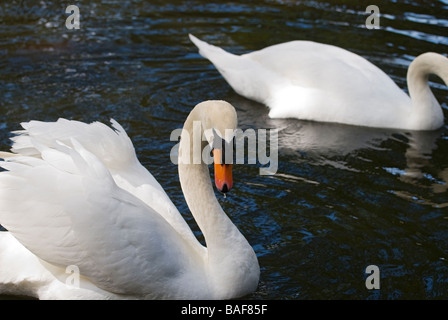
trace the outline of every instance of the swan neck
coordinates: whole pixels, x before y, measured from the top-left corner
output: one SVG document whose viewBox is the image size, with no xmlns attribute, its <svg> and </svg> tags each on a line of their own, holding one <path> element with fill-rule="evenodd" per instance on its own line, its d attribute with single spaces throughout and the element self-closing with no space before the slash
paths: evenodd
<svg viewBox="0 0 448 320">
<path fill-rule="evenodd" d="M 204 123 L 208 122 L 206 112 L 199 113 L 197 106 L 190 114 L 184 125 L 179 146 L 179 179 L 188 206 L 204 237 L 207 249 L 205 264 L 206 275 L 213 293 L 218 297 L 223 298 L 246 294 L 257 287 L 259 276 L 259 270 L 257 258 L 251 246 L 223 211 L 217 199 L 212 185 L 208 167 L 201 159 L 201 163 L 194 165 L 193 158 L 193 131 L 193 122 L 198 121 Z M 207 143 L 201 142 L 201 152 Z M 201 125 L 201 138 L 205 130 Z M 185 159 L 190 160 L 185 163 Z"/>
<path fill-rule="evenodd" d="M 443 126 L 443 112 L 441 107 L 431 90 L 429 86 L 429 75 L 433 74 L 441 78 L 448 87 L 448 59 L 440 54 L 432 53 L 426 53 L 417 57 L 411 64 L 408 70 L 407 78 L 409 93 L 412 103 L 412 111 L 411 118 L 414 122 L 415 129 L 420 130 L 433 130 Z"/>
<path fill-rule="evenodd" d="M 206 145 L 202 138 L 204 130 L 203 129 L 200 114 L 194 109 L 190 114 L 185 123 L 182 131 L 179 149 L 179 166 L 178 164 L 180 182 L 183 193 L 188 206 L 199 227 L 204 235 L 207 245 L 210 240 L 211 236 L 209 236 L 210 231 L 213 227 L 213 220 L 220 216 L 225 214 L 222 209 L 217 200 L 211 182 L 208 166 L 203 161 L 201 156 L 199 160 L 197 155 L 202 155 L 202 150 Z M 199 145 L 200 147 L 200 152 L 197 151 Z M 199 144 L 197 139 L 201 139 Z M 198 122 L 200 125 L 198 129 Z"/>
<path fill-rule="evenodd" d="M 182 131 L 181 140 L 179 148 L 179 178 L 186 202 L 191 212 L 203 234 L 209 252 L 218 248 L 232 247 L 227 244 L 229 235 L 235 236 L 241 242 L 247 243 L 246 239 L 244 238 L 222 209 L 215 195 L 210 176 L 208 165 L 204 163 L 202 157 L 200 157 L 200 163 L 196 164 L 198 159 L 193 156 L 197 148 L 195 139 L 201 139 L 204 134 L 205 124 L 208 120 L 206 109 L 196 107 L 190 114 L 185 123 Z M 206 145 L 207 141 L 201 141 L 200 146 L 200 155 Z M 200 132 L 195 132 L 198 128 L 198 123 L 200 123 Z"/>
</svg>

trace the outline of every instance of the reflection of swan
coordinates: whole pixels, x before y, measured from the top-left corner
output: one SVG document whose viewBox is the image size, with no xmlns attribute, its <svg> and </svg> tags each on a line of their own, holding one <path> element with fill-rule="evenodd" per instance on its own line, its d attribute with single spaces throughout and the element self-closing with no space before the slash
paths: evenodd
<svg viewBox="0 0 448 320">
<path fill-rule="evenodd" d="M 374 127 L 420 130 L 433 130 L 442 126 L 444 122 L 442 109 L 430 89 L 428 83 L 428 74 L 437 74 L 448 84 L 448 58 L 435 53 L 425 53 L 415 59 L 411 64 L 408 71 L 408 85 L 411 98 L 402 91 L 385 73 L 362 57 L 343 49 L 334 46 L 307 41 L 294 41 L 276 45 L 257 51 L 239 56 L 231 54 L 217 47 L 208 44 L 191 35 L 190 38 L 199 49 L 201 55 L 210 60 L 235 91 L 245 97 L 267 105 L 270 109 L 269 116 L 273 118 L 293 118 Z"/>
<path fill-rule="evenodd" d="M 409 134 L 409 146 L 406 151 L 405 155 L 406 159 L 406 168 L 403 170 L 397 170 L 402 181 L 408 183 L 421 185 L 423 187 L 427 187 L 427 183 L 422 183 L 422 180 L 428 180 L 431 182 L 429 187 L 433 193 L 444 193 L 448 188 L 448 168 L 437 167 L 433 168 L 428 171 L 428 167 L 430 168 L 434 166 L 431 160 L 433 156 L 433 152 L 437 147 L 437 140 L 440 138 L 441 132 L 437 131 L 431 131 L 427 132 L 423 131 L 421 132 L 413 132 Z M 428 200 L 422 202 L 436 206 L 441 206 L 441 204 L 435 204 Z M 403 195 L 406 193 L 402 192 L 399 194 Z M 442 204 L 445 206 L 448 204 Z M 412 198 L 412 196 L 407 197 Z"/>
<path fill-rule="evenodd" d="M 238 118 L 240 127 L 275 128 L 279 128 L 278 141 L 279 152 L 284 155 L 291 155 L 297 159 L 306 154 L 313 155 L 322 156 L 326 158 L 336 156 L 345 156 L 357 150 L 367 148 L 377 148 L 381 142 L 390 138 L 392 134 L 399 131 L 388 129 L 376 129 L 365 127 L 344 125 L 332 123 L 305 121 L 294 119 L 274 119 L 268 118 L 264 112 L 260 112 L 261 105 L 249 100 L 243 98 L 234 94 L 231 98 L 233 104 L 238 106 Z"/>
<path fill-rule="evenodd" d="M 305 157 L 308 163 L 323 165 L 328 165 L 349 170 L 356 170 L 360 168 L 352 168 L 345 160 L 347 155 L 354 154 L 363 149 L 377 150 L 383 154 L 391 151 L 388 146 L 383 143 L 389 140 L 398 140 L 405 144 L 406 151 L 404 155 L 406 160 L 404 165 L 393 163 L 391 167 L 382 168 L 396 176 L 403 182 L 426 188 L 430 180 L 430 188 L 433 193 L 442 193 L 448 189 L 448 168 L 437 166 L 432 159 L 437 153 L 433 155 L 443 134 L 444 130 L 423 131 L 414 131 L 390 129 L 381 129 L 356 126 L 349 126 L 331 123 L 304 121 L 293 119 L 269 119 L 265 113 L 259 111 L 263 106 L 234 94 L 229 98 L 234 105 L 238 105 L 238 112 L 239 126 L 243 128 L 247 127 L 266 128 L 264 127 L 280 128 L 278 136 L 278 150 L 283 159 L 292 162 L 302 162 Z M 415 195 L 406 194 L 407 199 L 415 197 Z M 403 192 L 396 191 L 396 195 L 403 195 Z M 430 203 L 429 199 L 424 202 Z"/>
<path fill-rule="evenodd" d="M 204 236 L 207 248 L 201 245 L 162 188 L 137 159 L 131 141 L 118 123 L 112 122 L 115 131 L 100 123 L 88 124 L 64 120 L 53 123 L 31 122 L 23 124 L 24 130 L 15 139 L 12 151 L 19 154 L 2 153 L 7 160 L 0 165 L 8 171 L 0 172 L 0 221 L 10 232 L 0 232 L 0 293 L 34 296 L 44 299 L 61 298 L 148 298 L 220 299 L 238 297 L 256 290 L 259 277 L 259 266 L 253 249 L 220 207 L 211 184 L 206 164 L 187 164 L 185 158 L 179 165 L 179 177 L 186 201 Z M 223 133 L 236 127 L 236 112 L 230 104 L 221 101 L 199 103 L 192 111 L 185 122 L 179 149 L 180 155 L 192 150 L 193 139 L 188 139 L 192 133 L 193 122 L 200 121 L 203 132 L 213 128 Z M 75 273 L 65 273 L 79 271 L 80 275 L 78 288 Z M 215 170 L 229 166 L 215 164 Z M 216 135 L 207 135 L 210 144 Z"/>
<path fill-rule="evenodd" d="M 415 131 L 409 134 L 409 146 L 406 151 L 405 155 L 406 159 L 406 168 L 402 169 L 398 168 L 384 168 L 389 172 L 397 176 L 402 181 L 408 184 L 415 185 L 422 189 L 427 189 L 431 192 L 425 192 L 415 193 L 411 191 L 413 189 L 405 190 L 397 189 L 393 190 L 394 194 L 410 202 L 415 202 L 422 205 L 427 205 L 438 209 L 448 207 L 448 202 L 440 202 L 440 198 L 434 195 L 447 192 L 448 186 L 448 168 L 437 165 L 437 160 L 433 160 L 433 152 L 437 147 L 437 141 L 440 137 L 440 131 L 425 131 L 417 132 Z"/>
</svg>

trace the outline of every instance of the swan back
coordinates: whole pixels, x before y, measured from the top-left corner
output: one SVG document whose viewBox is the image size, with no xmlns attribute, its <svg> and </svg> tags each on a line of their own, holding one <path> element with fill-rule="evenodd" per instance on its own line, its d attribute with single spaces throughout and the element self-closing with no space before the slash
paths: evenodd
<svg viewBox="0 0 448 320">
<path fill-rule="evenodd" d="M 190 35 L 191 40 L 199 47 L 201 54 L 212 62 L 235 91 L 245 97 L 267 105 L 270 109 L 269 116 L 273 118 L 290 118 L 376 127 L 399 127 L 406 124 L 405 120 L 411 113 L 411 99 L 383 71 L 362 57 L 339 47 L 310 41 L 293 41 L 275 45 L 239 56 L 233 55 L 206 43 Z M 399 113 L 404 117 L 396 117 Z"/>
</svg>

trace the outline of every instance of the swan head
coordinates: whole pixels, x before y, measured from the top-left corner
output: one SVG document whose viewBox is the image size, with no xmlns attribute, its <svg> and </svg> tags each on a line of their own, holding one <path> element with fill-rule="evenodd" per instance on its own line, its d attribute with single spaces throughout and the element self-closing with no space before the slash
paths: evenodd
<svg viewBox="0 0 448 320">
<path fill-rule="evenodd" d="M 237 115 L 234 107 L 229 102 L 218 100 L 211 100 L 200 103 L 195 107 L 201 114 L 201 121 L 203 128 L 205 137 L 213 153 L 213 157 L 215 177 L 215 187 L 222 193 L 228 193 L 233 186 L 232 167 L 235 131 L 237 126 Z"/>
</svg>

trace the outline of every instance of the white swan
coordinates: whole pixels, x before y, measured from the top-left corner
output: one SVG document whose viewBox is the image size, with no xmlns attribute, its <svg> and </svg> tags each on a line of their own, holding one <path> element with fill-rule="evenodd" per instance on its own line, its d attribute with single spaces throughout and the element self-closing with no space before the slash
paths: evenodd
<svg viewBox="0 0 448 320">
<path fill-rule="evenodd" d="M 259 279 L 259 267 L 257 258 L 252 248 L 221 208 L 215 196 L 206 164 L 189 164 L 185 160 L 178 166 L 180 182 L 188 205 L 204 236 L 206 247 L 200 244 L 182 217 L 159 184 L 137 159 L 132 143 L 121 126 L 112 120 L 114 130 L 101 123 L 88 124 L 61 119 L 53 123 L 32 121 L 21 125 L 25 128 L 14 139 L 12 153 L 2 153 L 1 167 L 7 170 L 0 173 L 0 222 L 9 232 L 0 232 L 0 294 L 17 294 L 46 299 L 225 299 L 243 296 L 255 290 Z M 193 139 L 188 139 L 192 132 L 194 122 L 199 120 L 204 133 L 212 129 L 224 133 L 226 129 L 235 129 L 237 121 L 235 109 L 225 101 L 208 101 L 199 104 L 192 110 L 185 122 L 179 149 L 180 155 L 192 149 Z M 217 164 L 214 169 L 229 168 L 227 164 Z M 208 143 L 213 143 L 215 135 L 207 135 Z M 226 140 L 233 138 L 227 135 Z"/>
<path fill-rule="evenodd" d="M 360 56 L 338 47 L 309 41 L 294 41 L 271 46 L 261 50 L 238 56 L 206 43 L 189 34 L 191 40 L 199 49 L 200 54 L 211 61 L 230 85 L 238 94 L 266 105 L 270 108 L 269 117 L 274 118 L 292 118 L 373 127 L 418 130 L 434 130 L 439 128 L 445 123 L 442 109 L 428 86 L 428 74 L 437 74 L 448 86 L 448 59 L 440 54 L 426 53 L 419 56 L 412 62 L 408 70 L 407 79 L 410 97 L 397 86 L 393 80 L 377 67 Z"/>
</svg>

